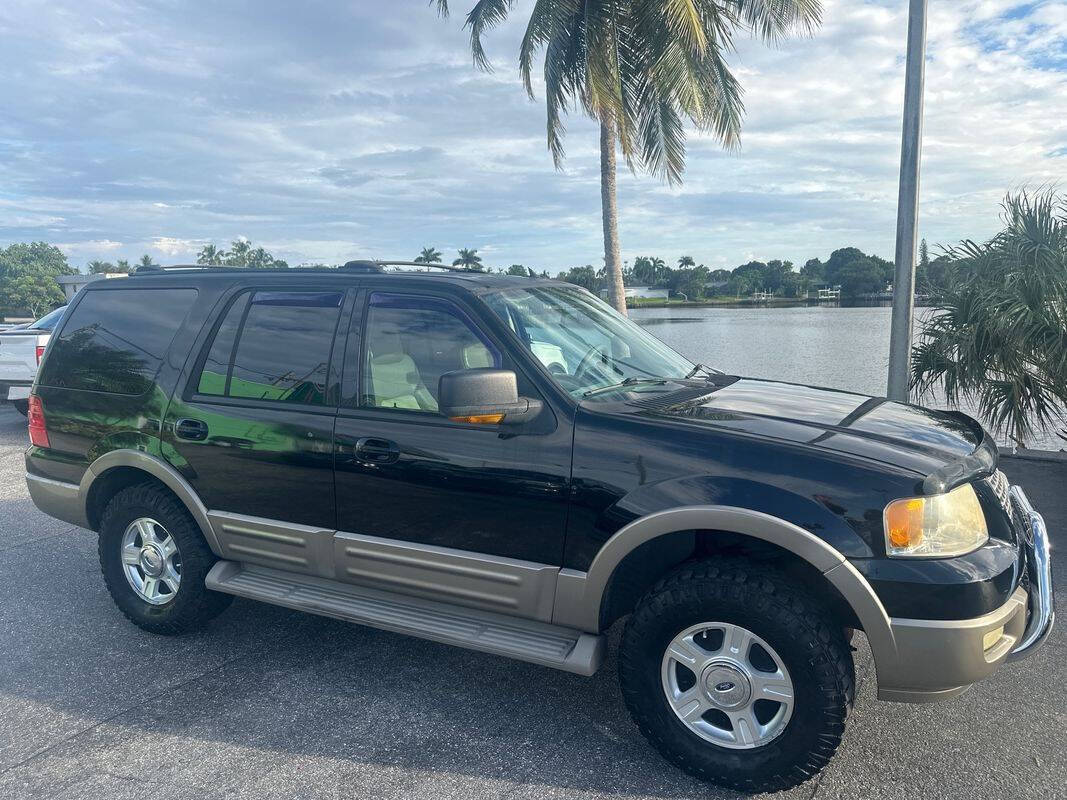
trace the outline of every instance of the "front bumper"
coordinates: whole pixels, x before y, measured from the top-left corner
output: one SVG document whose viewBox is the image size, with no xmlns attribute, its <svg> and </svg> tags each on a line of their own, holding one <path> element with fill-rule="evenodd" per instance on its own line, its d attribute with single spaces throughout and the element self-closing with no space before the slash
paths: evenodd
<svg viewBox="0 0 1067 800">
<path fill-rule="evenodd" d="M 1043 518 L 1034 510 L 1022 489 L 1016 486 L 1010 489 L 1011 502 L 1020 527 L 1019 541 L 1024 551 L 1027 567 L 1028 586 L 1020 585 L 1004 605 L 983 616 L 966 620 L 928 620 L 891 618 L 890 623 L 896 650 L 894 664 L 877 664 L 880 699 L 908 702 L 931 702 L 956 696 L 967 690 L 972 684 L 994 672 L 1001 664 L 1027 657 L 1038 649 L 1051 632 L 1055 618 L 1048 535 Z"/>
</svg>

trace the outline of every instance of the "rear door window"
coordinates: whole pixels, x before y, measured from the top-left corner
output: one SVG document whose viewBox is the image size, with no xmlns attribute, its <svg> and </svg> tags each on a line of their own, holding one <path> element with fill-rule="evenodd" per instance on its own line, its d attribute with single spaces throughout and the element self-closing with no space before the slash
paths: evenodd
<svg viewBox="0 0 1067 800">
<path fill-rule="evenodd" d="M 311 405 L 325 405 L 331 351 L 344 296 L 343 291 L 258 291 L 240 296 L 231 306 L 216 331 L 197 382 L 197 393 L 225 397 Z"/>
<path fill-rule="evenodd" d="M 54 336 L 48 356 L 44 361 L 38 381 L 45 386 L 132 395 L 142 394 L 150 389 L 174 337 L 195 301 L 198 291 L 190 288 L 161 288 L 153 289 L 87 290 L 65 322 L 58 336 Z"/>
</svg>

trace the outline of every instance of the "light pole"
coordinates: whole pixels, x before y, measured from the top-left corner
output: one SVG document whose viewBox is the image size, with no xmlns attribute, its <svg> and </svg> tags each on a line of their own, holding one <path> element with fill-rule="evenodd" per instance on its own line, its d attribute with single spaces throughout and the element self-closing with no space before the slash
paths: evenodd
<svg viewBox="0 0 1067 800">
<path fill-rule="evenodd" d="M 915 258 L 916 254 L 925 57 L 927 0 L 910 0 L 899 190 L 894 283 L 887 393 L 890 400 L 908 401 L 914 302 Z"/>
</svg>

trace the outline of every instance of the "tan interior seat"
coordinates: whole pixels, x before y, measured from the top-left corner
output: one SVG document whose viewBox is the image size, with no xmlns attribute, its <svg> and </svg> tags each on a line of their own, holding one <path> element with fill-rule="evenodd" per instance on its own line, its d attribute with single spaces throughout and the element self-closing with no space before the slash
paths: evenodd
<svg viewBox="0 0 1067 800">
<path fill-rule="evenodd" d="M 399 335 L 382 333 L 375 337 L 369 349 L 368 391 L 375 406 L 419 410 L 438 411 L 437 401 L 424 383 L 412 358 L 404 353 Z"/>
</svg>

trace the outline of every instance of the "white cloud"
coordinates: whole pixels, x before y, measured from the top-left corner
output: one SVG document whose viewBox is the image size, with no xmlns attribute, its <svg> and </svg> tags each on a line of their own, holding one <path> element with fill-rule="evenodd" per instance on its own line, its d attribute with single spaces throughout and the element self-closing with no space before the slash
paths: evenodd
<svg viewBox="0 0 1067 800">
<path fill-rule="evenodd" d="M 154 250 L 167 256 L 188 256 L 199 250 L 208 241 L 203 239 L 184 239 L 172 237 L 161 236 L 153 238 L 149 247 Z"/>
</svg>

